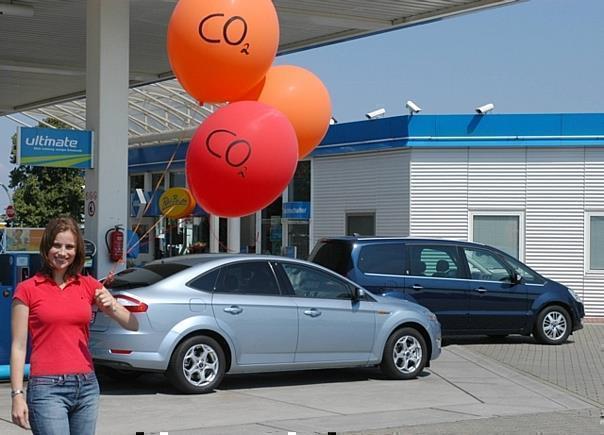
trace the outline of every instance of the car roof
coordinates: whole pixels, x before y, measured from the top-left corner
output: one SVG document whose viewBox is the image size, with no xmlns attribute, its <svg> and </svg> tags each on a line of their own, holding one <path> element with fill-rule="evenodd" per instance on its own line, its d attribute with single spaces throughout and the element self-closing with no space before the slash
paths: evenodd
<svg viewBox="0 0 604 435">
<path fill-rule="evenodd" d="M 337 236 L 335 237 L 325 237 L 320 239 L 319 242 L 325 242 L 338 241 L 348 243 L 358 243 L 365 244 L 377 243 L 385 241 L 402 241 L 408 243 L 423 243 L 446 244 L 452 244 L 466 246 L 487 247 L 492 249 L 493 247 L 480 243 L 458 240 L 435 238 L 412 237 L 390 236 Z"/>
<path fill-rule="evenodd" d="M 287 257 L 273 255 L 255 254 L 227 253 L 204 253 L 202 254 L 194 254 L 170 257 L 160 259 L 147 263 L 147 265 L 166 264 L 180 264 L 190 266 L 196 266 L 204 263 L 225 260 L 243 259 L 266 260 L 272 260 L 285 261 L 283 260 L 300 261 Z"/>
</svg>

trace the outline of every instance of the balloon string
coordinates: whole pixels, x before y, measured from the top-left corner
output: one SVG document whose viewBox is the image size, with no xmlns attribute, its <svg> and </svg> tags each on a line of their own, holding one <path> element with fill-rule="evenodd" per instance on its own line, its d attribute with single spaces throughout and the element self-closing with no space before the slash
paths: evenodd
<svg viewBox="0 0 604 435">
<path fill-rule="evenodd" d="M 133 232 L 136 233 L 142 224 L 142 220 L 153 202 L 154 199 L 171 166 L 184 139 L 184 131 L 176 145 L 175 149 L 166 165 L 153 189 L 151 196 L 143 211 L 137 219 Z M 157 225 L 163 221 L 164 215 L 162 215 L 158 221 L 141 237 L 135 245 L 128 249 L 126 255 L 142 242 L 143 239 L 148 236 L 151 230 L 157 227 Z M 113 267 L 115 268 L 120 263 L 124 261 L 121 260 Z M 168 211 L 172 210 L 173 206 Z"/>
<path fill-rule="evenodd" d="M 180 138 L 172 155 L 167 163 L 165 168 L 162 172 L 159 179 L 153 189 L 150 199 L 145 206 L 143 213 L 138 217 L 137 222 L 133 231 L 136 233 L 142 222 L 144 216 L 150 207 L 160 186 L 165 178 L 171 165 L 174 160 L 179 148 L 183 141 L 184 132 Z"/>
<path fill-rule="evenodd" d="M 152 231 L 164 220 L 166 216 L 162 215 L 158 220 L 127 250 L 126 255 L 129 253 L 138 246 L 147 235 Z M 169 213 L 172 209 L 176 207 L 177 206 L 171 206 L 167 211 L 166 213 Z"/>
</svg>

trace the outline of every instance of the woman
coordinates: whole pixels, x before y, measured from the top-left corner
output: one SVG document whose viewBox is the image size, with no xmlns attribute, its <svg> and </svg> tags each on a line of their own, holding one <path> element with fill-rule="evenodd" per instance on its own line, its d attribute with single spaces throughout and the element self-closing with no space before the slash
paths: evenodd
<svg viewBox="0 0 604 435">
<path fill-rule="evenodd" d="M 98 408 L 99 390 L 90 353 L 88 347 L 92 303 L 126 329 L 138 330 L 138 323 L 135 317 L 121 305 L 116 300 L 102 284 L 92 277 L 81 275 L 84 259 L 84 243 L 77 224 L 71 217 L 60 217 L 50 221 L 45 230 L 40 245 L 42 260 L 42 270 L 33 277 L 20 283 L 17 287 L 13 298 L 12 311 L 11 377 L 12 415 L 13 423 L 27 429 L 29 423 L 34 434 L 53 435 L 81 435 L 94 434 Z M 31 337 L 30 375 L 26 395 L 23 389 L 23 380 L 28 331 Z"/>
</svg>

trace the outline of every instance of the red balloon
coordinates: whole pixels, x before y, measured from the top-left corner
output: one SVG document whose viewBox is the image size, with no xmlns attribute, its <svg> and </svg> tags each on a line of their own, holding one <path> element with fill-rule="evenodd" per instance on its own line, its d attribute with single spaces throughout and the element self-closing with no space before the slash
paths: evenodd
<svg viewBox="0 0 604 435">
<path fill-rule="evenodd" d="M 285 115 L 273 107 L 265 104 L 252 101 L 234 102 L 221 108 L 205 120 L 196 131 L 189 145 L 186 158 L 186 173 L 189 187 L 199 205 L 210 214 L 225 217 L 238 217 L 248 215 L 262 209 L 279 197 L 294 175 L 298 157 L 298 147 L 295 130 Z"/>
</svg>

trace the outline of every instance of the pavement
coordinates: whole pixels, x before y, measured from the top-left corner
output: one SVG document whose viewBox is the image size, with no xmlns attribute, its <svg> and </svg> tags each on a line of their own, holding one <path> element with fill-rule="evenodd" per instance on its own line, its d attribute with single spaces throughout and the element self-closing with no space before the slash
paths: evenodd
<svg viewBox="0 0 604 435">
<path fill-rule="evenodd" d="M 347 434 L 351 435 L 527 433 L 542 434 L 604 434 L 604 324 L 587 324 L 583 330 L 576 332 L 566 344 L 559 346 L 539 346 L 530 338 L 513 336 L 495 341 L 480 337 L 447 338 L 441 357 L 417 379 L 409 381 L 392 381 L 384 379 L 376 369 L 329 370 L 229 376 L 215 393 L 197 396 L 179 395 L 161 375 L 145 375 L 135 380 L 120 382 L 101 376 L 102 395 L 97 434 L 166 434 L 172 435 L 205 434 Z M 0 385 L 0 433 L 7 435 L 28 433 L 10 423 L 9 384 Z"/>
</svg>

